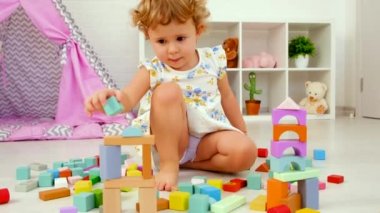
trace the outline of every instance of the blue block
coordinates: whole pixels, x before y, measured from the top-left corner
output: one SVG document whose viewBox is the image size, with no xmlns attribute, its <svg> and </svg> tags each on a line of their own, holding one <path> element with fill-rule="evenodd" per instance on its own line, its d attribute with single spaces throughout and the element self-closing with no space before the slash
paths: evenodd
<svg viewBox="0 0 380 213">
<path fill-rule="evenodd" d="M 124 137 L 140 137 L 144 135 L 142 129 L 131 126 L 127 127 L 127 128 L 123 130 L 122 135 Z"/>
<path fill-rule="evenodd" d="M 325 150 L 319 149 L 315 149 L 314 148 L 313 153 L 314 160 L 325 160 Z"/>
<path fill-rule="evenodd" d="M 211 186 L 208 186 L 200 188 L 200 194 L 204 194 L 209 196 L 210 197 L 216 200 L 216 201 L 220 201 L 221 199 L 221 190 L 217 188 Z"/>
<path fill-rule="evenodd" d="M 82 193 L 74 195 L 74 206 L 77 207 L 80 212 L 86 212 L 91 210 L 95 208 L 95 198 L 94 193 L 90 192 L 91 193 L 86 192 L 82 192 Z"/>
<path fill-rule="evenodd" d="M 248 177 L 247 178 L 247 188 L 249 189 L 256 190 L 260 190 L 262 185 L 262 183 L 261 174 L 257 173 L 251 173 L 253 172 L 249 173 Z"/>
<path fill-rule="evenodd" d="M 49 169 L 47 172 L 51 173 L 53 175 L 53 179 L 58 178 L 59 178 L 60 174 L 59 176 L 59 170 L 57 169 Z"/>
<path fill-rule="evenodd" d="M 200 194 L 201 188 L 205 187 L 209 187 L 211 185 L 205 184 L 196 184 L 198 185 L 194 185 L 194 194 Z"/>
<path fill-rule="evenodd" d="M 106 103 L 103 107 L 104 110 L 106 114 L 112 116 L 117 114 L 123 111 L 124 109 L 123 105 L 119 103 L 115 96 L 111 96 L 111 97 L 107 99 Z"/>
<path fill-rule="evenodd" d="M 319 183 L 318 178 L 308 178 L 310 179 L 300 180 L 298 182 L 298 193 L 300 193 L 302 198 L 301 200 L 302 204 L 301 207 L 304 208 L 319 209 Z"/>
<path fill-rule="evenodd" d="M 16 179 L 19 180 L 27 180 L 31 178 L 31 170 L 29 166 L 21 166 L 16 169 Z"/>
<path fill-rule="evenodd" d="M 194 195 L 194 186 L 189 182 L 180 182 L 178 185 L 178 190 L 184 192 L 189 192 L 191 196 L 193 193 Z"/>
<path fill-rule="evenodd" d="M 113 179 L 122 177 L 121 176 L 121 164 L 120 160 L 121 156 L 121 147 L 119 146 L 110 146 L 100 145 L 100 175 L 102 180 Z"/>
<path fill-rule="evenodd" d="M 195 194 L 190 197 L 189 205 L 189 209 L 188 212 L 191 213 L 208 213 L 208 211 L 210 207 L 209 201 L 209 197 L 207 195 L 201 194 Z"/>
<path fill-rule="evenodd" d="M 53 174 L 49 172 L 44 172 L 39 175 L 38 182 L 38 186 L 41 187 L 49 187 L 53 186 L 54 181 L 53 176 Z"/>
</svg>

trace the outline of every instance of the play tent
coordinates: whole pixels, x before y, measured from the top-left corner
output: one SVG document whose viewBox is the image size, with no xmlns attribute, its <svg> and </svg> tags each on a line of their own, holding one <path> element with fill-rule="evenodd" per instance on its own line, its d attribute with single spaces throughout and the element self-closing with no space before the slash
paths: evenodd
<svg viewBox="0 0 380 213">
<path fill-rule="evenodd" d="M 70 14 L 60 0 L 0 0 L 0 141 L 8 141 L 42 139 L 64 139 L 97 138 L 112 134 L 117 134 L 128 125 L 131 118 L 131 114 L 110 117 L 98 114 L 90 118 L 84 114 L 84 99 L 95 91 L 105 87 L 116 87 L 106 69 L 74 22 Z"/>
</svg>

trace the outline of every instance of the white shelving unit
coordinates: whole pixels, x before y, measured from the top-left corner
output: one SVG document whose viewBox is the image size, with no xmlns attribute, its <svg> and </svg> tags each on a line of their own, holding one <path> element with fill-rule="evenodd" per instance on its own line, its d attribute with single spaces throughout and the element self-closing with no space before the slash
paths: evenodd
<svg viewBox="0 0 380 213">
<path fill-rule="evenodd" d="M 308 115 L 308 119 L 335 119 L 335 47 L 333 31 L 333 24 L 330 22 L 259 22 L 236 21 L 238 22 L 210 22 L 206 32 L 201 37 L 198 43 L 198 47 L 210 47 L 221 44 L 227 37 L 235 37 L 239 38 L 239 60 L 238 67 L 227 70 L 230 85 L 236 96 L 243 114 L 246 121 L 263 120 L 271 120 L 271 110 L 279 105 L 286 97 L 290 97 L 297 103 L 306 96 L 304 83 L 309 80 L 322 82 L 326 84 L 328 88 L 326 99 L 329 105 L 329 109 L 325 115 Z M 305 69 L 295 68 L 292 60 L 289 60 L 288 53 L 288 44 L 291 39 L 298 35 L 304 35 L 309 36 L 316 46 L 317 52 L 315 56 L 310 58 L 309 67 Z M 246 115 L 245 104 L 245 100 L 249 98 L 249 92 L 243 89 L 243 84 L 248 81 L 248 74 L 252 71 L 256 72 L 257 82 L 257 88 L 262 89 L 263 93 L 255 97 L 261 101 L 261 107 L 259 115 L 255 116 L 250 116 Z M 277 62 L 276 68 L 242 68 L 242 62 L 245 57 L 256 54 L 264 51 L 271 54 L 276 58 Z M 140 59 L 150 58 L 155 55 L 143 35 L 140 35 Z"/>
</svg>

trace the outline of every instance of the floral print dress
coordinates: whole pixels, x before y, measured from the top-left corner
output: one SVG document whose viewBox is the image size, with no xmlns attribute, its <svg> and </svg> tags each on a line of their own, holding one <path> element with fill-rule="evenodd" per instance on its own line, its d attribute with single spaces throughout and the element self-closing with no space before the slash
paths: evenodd
<svg viewBox="0 0 380 213">
<path fill-rule="evenodd" d="M 217 80 L 226 76 L 226 57 L 222 46 L 216 46 L 212 48 L 201 48 L 197 49 L 199 57 L 199 63 L 192 69 L 185 71 L 177 71 L 162 62 L 156 57 L 151 60 L 144 61 L 140 66 L 144 66 L 150 73 L 150 89 L 140 102 L 140 106 L 137 118 L 132 121 L 132 126 L 142 128 L 147 135 L 150 131 L 150 104 L 152 93 L 155 87 L 162 83 L 169 82 L 175 82 L 179 85 L 183 92 L 183 97 L 187 108 L 188 126 L 190 135 L 200 138 L 209 133 L 221 130 L 233 130 L 240 131 L 231 125 L 228 119 L 225 115 L 221 103 L 221 96 L 218 87 Z"/>
</svg>

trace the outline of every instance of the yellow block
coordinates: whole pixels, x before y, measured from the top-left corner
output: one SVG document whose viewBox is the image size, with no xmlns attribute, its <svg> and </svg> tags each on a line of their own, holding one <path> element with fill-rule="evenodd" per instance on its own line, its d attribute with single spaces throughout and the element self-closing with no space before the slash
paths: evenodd
<svg viewBox="0 0 380 213">
<path fill-rule="evenodd" d="M 78 194 L 84 192 L 92 192 L 92 182 L 88 180 L 81 180 L 79 181 L 78 181 L 74 184 L 75 194 Z"/>
<path fill-rule="evenodd" d="M 134 163 L 130 164 L 127 168 L 127 171 L 136 170 L 137 170 L 138 166 L 136 163 Z"/>
<path fill-rule="evenodd" d="M 222 189 L 223 184 L 223 180 L 221 179 L 208 179 L 207 184 L 216 188 L 221 189 Z"/>
<path fill-rule="evenodd" d="M 266 195 L 260 195 L 258 196 L 253 200 L 252 201 L 250 204 L 250 208 L 251 210 L 262 211 L 266 211 L 266 203 L 267 199 Z"/>
<path fill-rule="evenodd" d="M 184 211 L 188 209 L 189 205 L 189 203 L 190 193 L 186 192 L 176 191 L 169 193 L 169 209 L 174 210 L 180 211 Z"/>
<path fill-rule="evenodd" d="M 320 213 L 320 211 L 309 208 L 302 208 L 304 209 L 297 210 L 296 213 Z"/>
<path fill-rule="evenodd" d="M 138 170 L 128 170 L 126 176 L 131 177 L 137 177 L 142 176 L 142 172 Z"/>
<path fill-rule="evenodd" d="M 121 192 L 128 192 L 132 190 L 134 188 L 130 187 L 122 187 L 121 190 Z"/>
</svg>

